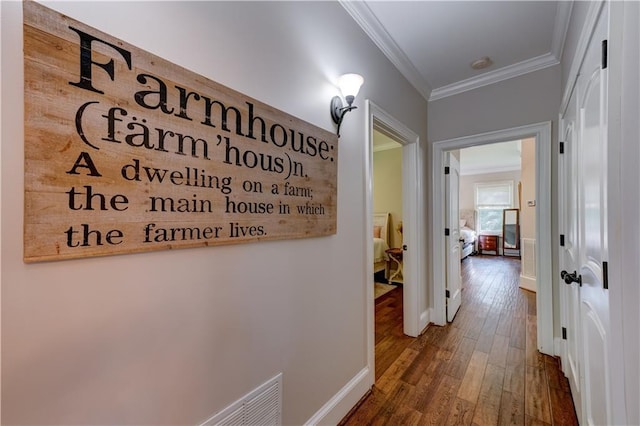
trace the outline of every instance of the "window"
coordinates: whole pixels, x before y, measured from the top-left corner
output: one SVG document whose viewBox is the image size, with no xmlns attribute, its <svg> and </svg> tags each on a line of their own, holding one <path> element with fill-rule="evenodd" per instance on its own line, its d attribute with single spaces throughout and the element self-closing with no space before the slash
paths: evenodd
<svg viewBox="0 0 640 426">
<path fill-rule="evenodd" d="M 477 211 L 478 227 L 478 233 L 500 235 L 502 231 L 502 225 L 503 209 L 513 207 L 513 181 L 506 182 L 499 182 L 477 183 L 475 186 L 475 206 Z"/>
</svg>

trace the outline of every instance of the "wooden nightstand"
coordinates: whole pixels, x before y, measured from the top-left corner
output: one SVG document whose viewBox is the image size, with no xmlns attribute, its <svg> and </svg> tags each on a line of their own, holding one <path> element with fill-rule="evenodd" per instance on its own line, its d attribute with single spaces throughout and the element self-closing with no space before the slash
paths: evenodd
<svg viewBox="0 0 640 426">
<path fill-rule="evenodd" d="M 499 255 L 498 248 L 498 235 L 479 235 L 478 240 L 478 250 L 481 255 L 485 251 L 493 251 L 495 255 Z"/>
</svg>

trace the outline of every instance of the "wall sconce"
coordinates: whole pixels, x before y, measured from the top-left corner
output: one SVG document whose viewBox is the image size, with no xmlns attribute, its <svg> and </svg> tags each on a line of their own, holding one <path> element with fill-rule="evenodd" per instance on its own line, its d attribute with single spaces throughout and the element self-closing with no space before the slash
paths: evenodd
<svg viewBox="0 0 640 426">
<path fill-rule="evenodd" d="M 337 132 L 338 138 L 340 135 L 340 127 L 345 114 L 350 111 L 357 108 L 356 106 L 352 105 L 364 81 L 363 77 L 357 74 L 343 74 L 338 80 L 338 85 L 348 105 L 344 107 L 340 96 L 335 96 L 332 98 L 330 108 L 333 121 L 338 125 Z"/>
</svg>

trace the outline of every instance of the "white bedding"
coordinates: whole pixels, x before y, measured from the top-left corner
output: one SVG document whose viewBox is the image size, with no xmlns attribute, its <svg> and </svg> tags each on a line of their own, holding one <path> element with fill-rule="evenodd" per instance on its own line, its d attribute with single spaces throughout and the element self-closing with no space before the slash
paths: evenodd
<svg viewBox="0 0 640 426">
<path fill-rule="evenodd" d="M 465 226 L 460 229 L 460 239 L 466 244 L 472 243 L 476 241 L 476 232 L 473 230 Z"/>
<path fill-rule="evenodd" d="M 384 239 L 380 238 L 374 238 L 374 263 L 385 261 L 387 260 L 387 256 L 386 251 L 389 247 L 387 243 Z"/>
</svg>

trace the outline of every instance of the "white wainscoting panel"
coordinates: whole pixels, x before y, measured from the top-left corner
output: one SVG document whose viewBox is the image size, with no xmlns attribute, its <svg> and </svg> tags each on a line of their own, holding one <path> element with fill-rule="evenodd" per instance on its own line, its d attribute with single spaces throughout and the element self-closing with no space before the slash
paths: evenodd
<svg viewBox="0 0 640 426">
<path fill-rule="evenodd" d="M 521 238 L 521 264 L 520 287 L 535 292 L 537 291 L 536 274 L 536 240 L 529 238 Z"/>
</svg>

